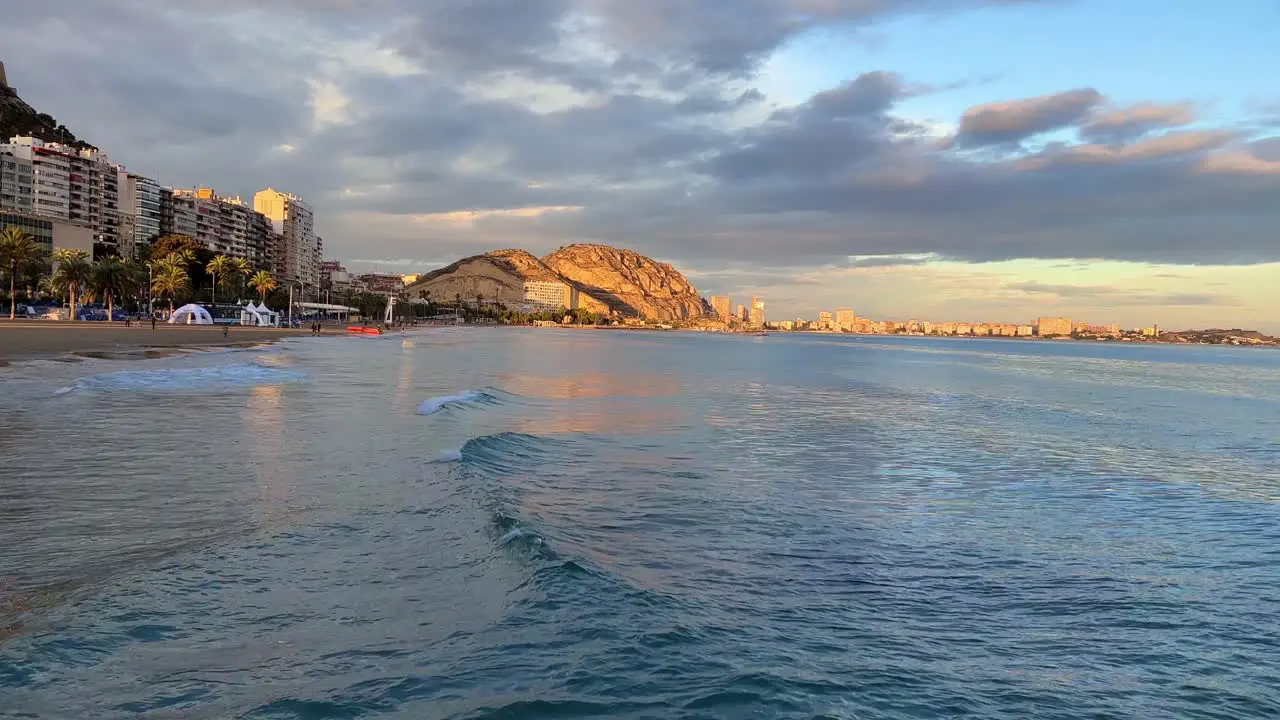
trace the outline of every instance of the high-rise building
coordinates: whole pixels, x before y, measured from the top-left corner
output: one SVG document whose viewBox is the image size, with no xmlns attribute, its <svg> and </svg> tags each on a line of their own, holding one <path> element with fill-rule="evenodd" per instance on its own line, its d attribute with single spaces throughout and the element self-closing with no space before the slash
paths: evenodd
<svg viewBox="0 0 1280 720">
<path fill-rule="evenodd" d="M 301 198 L 292 194 L 277 191 L 270 187 L 256 193 L 254 197 L 254 209 L 265 216 L 271 221 L 274 231 L 280 238 L 275 260 L 279 275 L 286 282 L 300 281 L 304 286 L 316 287 L 319 280 L 319 267 L 322 247 L 314 232 L 314 216 L 311 207 Z"/>
<path fill-rule="evenodd" d="M 737 307 L 736 316 L 739 321 L 745 323 L 749 320 L 748 309 L 742 304 L 738 304 Z"/>
<path fill-rule="evenodd" d="M 102 243 L 109 252 L 116 252 L 119 244 L 119 232 L 117 167 L 111 164 L 106 154 L 93 148 L 80 149 L 27 136 L 16 136 L 0 147 L 0 155 L 12 157 L 15 167 L 29 163 L 32 171 L 32 203 L 21 209 L 93 228 L 95 243 Z"/>
<path fill-rule="evenodd" d="M 35 195 L 35 181 L 33 164 L 31 160 L 18 154 L 4 146 L 0 146 L 0 210 L 6 209 L 21 212 L 32 212 Z"/>
<path fill-rule="evenodd" d="M 718 319 L 727 323 L 732 319 L 732 309 L 730 297 L 726 296 L 717 296 L 713 295 L 710 300 L 713 311 Z"/>
<path fill-rule="evenodd" d="M 1037 335 L 1042 336 L 1053 336 L 1057 335 L 1068 336 L 1072 334 L 1073 328 L 1073 324 L 1072 319 L 1056 317 L 1042 317 L 1037 319 Z"/>
<path fill-rule="evenodd" d="M 160 191 L 159 231 L 164 234 L 174 233 L 191 237 L 215 253 L 247 260 L 256 267 L 270 267 L 271 257 L 275 234 L 271 221 L 264 215 L 252 209 L 238 197 L 221 197 L 211 188 L 165 189 Z M 317 276 L 319 262 L 316 260 Z"/>
<path fill-rule="evenodd" d="M 763 300 L 752 296 L 749 322 L 752 327 L 760 328 L 764 326 L 766 322 L 765 315 L 765 304 Z"/>
<path fill-rule="evenodd" d="M 832 313 L 828 311 L 820 311 L 818 321 L 818 330 L 828 330 L 833 329 Z"/>
<path fill-rule="evenodd" d="M 121 257 L 133 258 L 138 256 L 142 247 L 151 242 L 161 234 L 162 218 L 162 199 L 161 188 L 155 181 L 120 168 L 118 172 L 119 202 L 119 236 L 118 251 Z"/>
<path fill-rule="evenodd" d="M 856 315 L 852 309 L 837 309 L 835 316 L 835 329 L 845 332 L 851 332 L 855 329 Z"/>
</svg>

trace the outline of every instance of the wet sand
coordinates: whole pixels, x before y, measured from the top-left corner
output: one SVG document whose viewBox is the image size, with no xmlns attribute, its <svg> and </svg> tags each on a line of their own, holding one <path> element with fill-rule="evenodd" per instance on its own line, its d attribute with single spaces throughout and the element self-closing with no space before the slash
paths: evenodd
<svg viewBox="0 0 1280 720">
<path fill-rule="evenodd" d="M 149 322 L 127 327 L 123 323 L 22 320 L 11 321 L 0 319 L 0 364 L 12 361 L 61 356 L 68 354 L 111 359 L 154 357 L 179 348 L 219 346 L 223 347 L 267 343 L 286 337 L 309 336 L 309 329 L 289 329 L 230 326 L 225 338 L 221 326 L 171 325 L 159 322 L 153 331 Z"/>
</svg>

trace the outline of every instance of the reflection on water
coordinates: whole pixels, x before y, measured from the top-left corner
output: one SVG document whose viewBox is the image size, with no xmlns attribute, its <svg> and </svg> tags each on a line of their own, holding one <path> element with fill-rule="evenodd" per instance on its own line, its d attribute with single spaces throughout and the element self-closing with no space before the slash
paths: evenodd
<svg viewBox="0 0 1280 720">
<path fill-rule="evenodd" d="M 528 374 L 503 374 L 498 376 L 499 383 L 507 390 L 521 396 L 549 399 L 566 400 L 608 397 L 630 397 L 645 398 L 668 397 L 676 395 L 681 391 L 680 381 L 675 376 L 646 373 L 608 373 L 597 371 L 583 370 L 578 372 L 572 372 L 569 377 L 543 376 Z"/>
<path fill-rule="evenodd" d="M 256 500 L 249 509 L 255 517 L 255 523 L 262 532 L 273 532 L 288 521 L 294 510 L 292 505 L 299 480 L 295 464 L 289 456 L 290 448 L 286 445 L 284 433 L 285 421 L 283 410 L 284 393 L 280 386 L 267 385 L 253 388 L 243 413 L 244 441 L 249 447 L 257 490 Z"/>
</svg>

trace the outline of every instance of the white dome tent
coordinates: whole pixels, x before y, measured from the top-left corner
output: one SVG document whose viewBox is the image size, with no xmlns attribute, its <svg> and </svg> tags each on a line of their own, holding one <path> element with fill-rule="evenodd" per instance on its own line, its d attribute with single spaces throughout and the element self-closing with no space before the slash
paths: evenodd
<svg viewBox="0 0 1280 720">
<path fill-rule="evenodd" d="M 190 324 L 209 325 L 213 324 L 213 319 L 210 313 L 204 308 L 195 304 L 187 304 L 175 310 L 172 314 L 168 321 L 169 324 L 176 324 L 181 323 Z"/>
</svg>

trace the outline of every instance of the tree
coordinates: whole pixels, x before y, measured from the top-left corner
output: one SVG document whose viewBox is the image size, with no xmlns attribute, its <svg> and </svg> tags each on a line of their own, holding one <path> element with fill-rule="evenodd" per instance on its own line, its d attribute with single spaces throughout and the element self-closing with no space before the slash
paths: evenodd
<svg viewBox="0 0 1280 720">
<path fill-rule="evenodd" d="M 235 261 L 230 257 L 223 255 L 217 255 L 206 265 L 205 270 L 212 278 L 212 294 L 211 299 L 214 305 L 216 305 L 216 290 L 220 281 L 225 280 L 231 273 L 235 272 Z"/>
<path fill-rule="evenodd" d="M 251 263 L 246 258 L 237 258 L 233 260 L 233 274 L 239 278 L 238 286 L 237 297 L 242 297 L 247 279 L 253 275 L 255 271 Z"/>
<path fill-rule="evenodd" d="M 20 269 L 43 259 L 43 252 L 30 234 L 15 226 L 9 226 L 0 231 L 0 261 L 7 270 L 9 278 L 10 319 L 16 318 L 16 280 Z"/>
<path fill-rule="evenodd" d="M 179 234 L 167 234 L 156 239 L 151 245 L 149 252 L 149 256 L 152 261 L 160 261 L 172 254 L 190 252 L 189 258 L 195 259 L 198 252 L 206 249 L 200 242 L 188 236 Z"/>
<path fill-rule="evenodd" d="M 136 270 L 118 257 L 112 256 L 94 263 L 86 295 L 90 299 L 102 299 L 107 306 L 107 320 L 111 323 L 114 319 L 114 308 L 116 300 L 124 297 L 134 289 L 137 276 Z"/>
<path fill-rule="evenodd" d="M 277 283 L 270 273 L 265 270 L 259 270 L 249 279 L 249 285 L 255 288 L 260 296 L 260 303 L 265 302 L 266 295 L 277 287 Z"/>
<path fill-rule="evenodd" d="M 186 256 L 180 252 L 173 252 L 152 264 L 152 277 L 151 288 L 153 293 L 157 293 L 164 297 L 168 296 L 171 316 L 174 309 L 174 300 L 179 293 L 184 292 L 190 288 L 190 278 L 186 269 Z"/>
<path fill-rule="evenodd" d="M 54 251 L 53 258 L 55 265 L 52 282 L 53 287 L 60 293 L 64 291 L 69 294 L 70 319 L 75 319 L 77 300 L 81 290 L 88 282 L 92 273 L 92 268 L 87 251 L 80 249 L 61 248 Z"/>
</svg>

